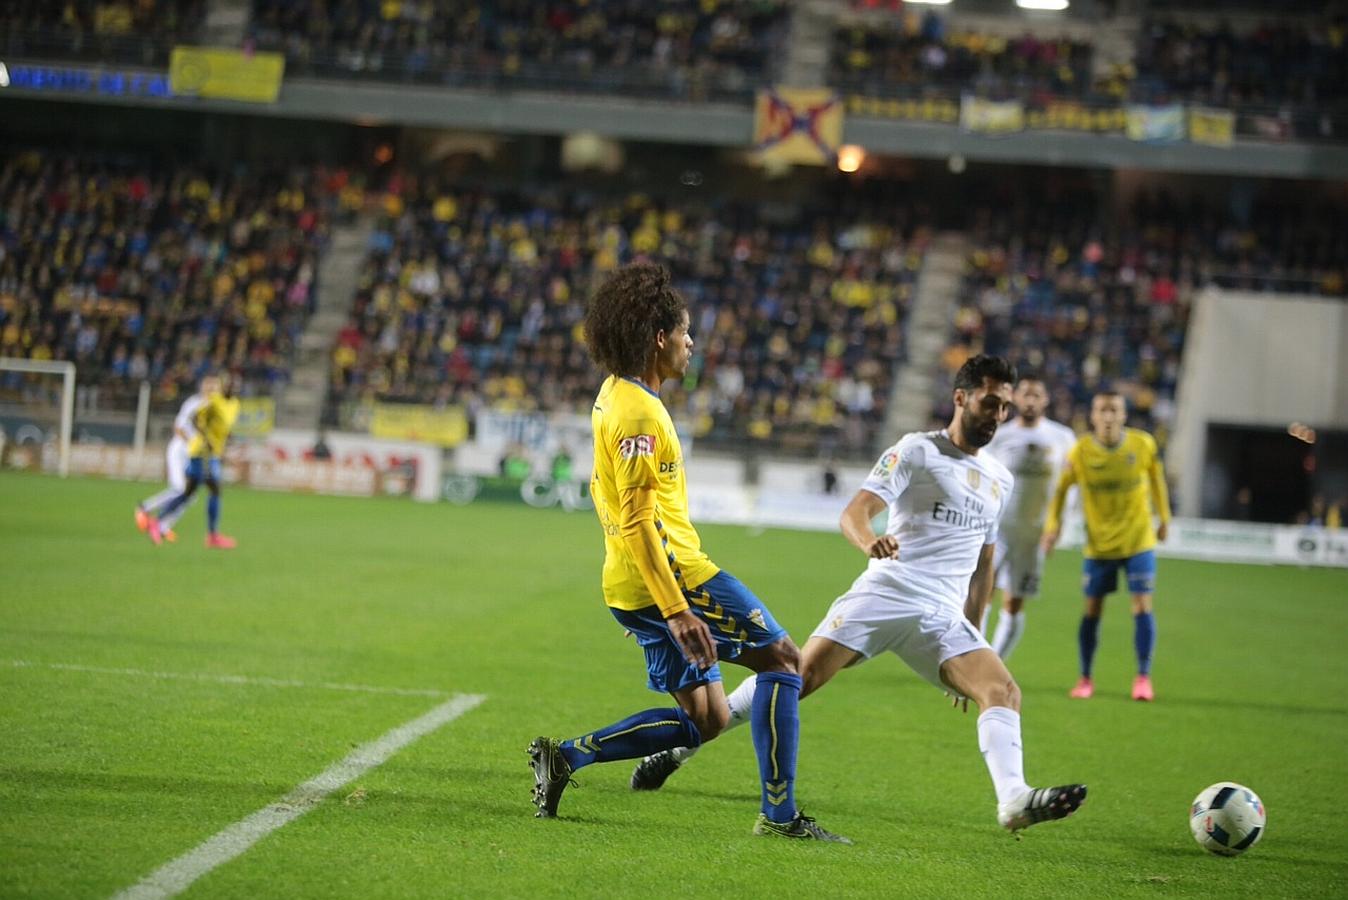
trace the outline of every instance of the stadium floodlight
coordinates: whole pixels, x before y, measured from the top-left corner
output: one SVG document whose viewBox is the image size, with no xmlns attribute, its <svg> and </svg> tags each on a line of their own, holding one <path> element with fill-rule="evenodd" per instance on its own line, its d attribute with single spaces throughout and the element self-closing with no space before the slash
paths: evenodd
<svg viewBox="0 0 1348 900">
<path fill-rule="evenodd" d="M 1016 5 L 1021 9 L 1037 11 L 1061 11 L 1067 9 L 1069 5 L 1069 0 L 1016 0 Z"/>
<path fill-rule="evenodd" d="M 74 363 L 66 361 L 42 361 L 16 358 L 0 357 L 0 371 L 14 371 L 27 373 L 51 375 L 61 375 L 63 382 L 61 402 L 59 449 L 59 475 L 64 478 L 69 474 L 74 405 L 76 386 L 76 368 Z"/>
</svg>

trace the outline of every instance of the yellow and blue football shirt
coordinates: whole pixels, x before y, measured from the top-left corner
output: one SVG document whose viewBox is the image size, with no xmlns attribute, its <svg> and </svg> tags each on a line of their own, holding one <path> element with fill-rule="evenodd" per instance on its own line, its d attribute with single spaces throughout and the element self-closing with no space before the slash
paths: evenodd
<svg viewBox="0 0 1348 900">
<path fill-rule="evenodd" d="M 217 458 L 222 456 L 229 433 L 238 416 L 240 403 L 236 397 L 226 397 L 219 392 L 210 394 L 197 410 L 194 418 L 197 431 L 189 445 L 189 455 L 194 458 L 207 457 Z"/>
<path fill-rule="evenodd" d="M 666 617 L 687 608 L 685 599 L 672 591 L 675 583 L 679 592 L 696 589 L 720 572 L 701 549 L 700 539 L 690 520 L 682 448 L 670 416 L 655 391 L 635 380 L 611 376 L 602 385 L 593 408 L 594 469 L 591 481 L 591 496 L 605 535 L 606 551 L 602 583 L 606 605 L 617 609 L 634 610 L 656 605 Z M 633 528 L 630 493 L 648 487 L 654 500 L 654 524 L 673 580 L 670 591 L 653 593 L 642 571 L 642 561 L 624 536 L 624 530 Z M 668 582 L 664 572 L 650 572 L 650 578 Z"/>
<path fill-rule="evenodd" d="M 1070 450 L 1050 508 L 1045 530 L 1059 531 L 1065 497 L 1071 485 L 1078 484 L 1084 515 L 1087 540 L 1084 555 L 1087 559 L 1124 559 L 1154 548 L 1157 542 L 1153 516 L 1167 523 L 1170 518 L 1169 499 L 1158 449 L 1154 437 L 1143 431 L 1126 427 L 1121 441 L 1113 447 L 1104 445 L 1092 434 L 1083 435 Z"/>
</svg>

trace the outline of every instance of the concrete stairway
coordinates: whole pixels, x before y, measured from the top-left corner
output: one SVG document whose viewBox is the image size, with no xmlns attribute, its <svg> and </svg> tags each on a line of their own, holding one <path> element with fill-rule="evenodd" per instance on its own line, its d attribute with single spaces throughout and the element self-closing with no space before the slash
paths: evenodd
<svg viewBox="0 0 1348 900">
<path fill-rule="evenodd" d="M 897 374 L 887 416 L 884 441 L 891 442 L 903 434 L 925 428 L 930 418 L 936 374 L 941 355 L 948 342 L 968 249 L 965 237 L 958 233 L 942 233 L 935 238 L 927 251 L 909 318 L 907 333 L 908 353 Z"/>
<path fill-rule="evenodd" d="M 278 427 L 311 430 L 317 430 L 327 393 L 331 350 L 336 337 L 348 318 L 357 283 L 359 268 L 365 254 L 373 224 L 362 219 L 351 225 L 340 225 L 333 229 L 330 245 L 319 266 L 317 307 L 300 338 L 291 381 L 284 390 L 278 404 L 276 420 Z"/>
</svg>

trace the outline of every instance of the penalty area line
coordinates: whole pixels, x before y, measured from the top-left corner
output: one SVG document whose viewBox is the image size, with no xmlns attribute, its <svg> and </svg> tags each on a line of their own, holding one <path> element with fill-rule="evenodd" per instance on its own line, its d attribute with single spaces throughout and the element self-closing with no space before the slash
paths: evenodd
<svg viewBox="0 0 1348 900">
<path fill-rule="evenodd" d="M 371 685 L 323 682 L 308 682 L 259 676 L 251 676 L 224 674 L 168 672 L 64 663 L 37 662 L 14 659 L 7 663 L 14 668 L 43 668 L 62 671 L 141 677 L 165 680 L 178 680 L 235 685 L 328 690 L 350 692 L 441 698 L 449 696 L 448 692 L 431 689 L 385 687 Z"/>
<path fill-rule="evenodd" d="M 313 778 L 297 786 L 280 799 L 222 830 L 193 849 L 162 866 L 132 886 L 114 895 L 113 900 L 161 900 L 180 894 L 207 873 L 241 855 L 263 838 L 302 816 L 331 794 L 387 760 L 406 746 L 435 731 L 481 704 L 487 698 L 482 695 L 457 695 L 417 718 L 394 728 L 374 741 L 358 747 L 344 758 Z"/>
</svg>

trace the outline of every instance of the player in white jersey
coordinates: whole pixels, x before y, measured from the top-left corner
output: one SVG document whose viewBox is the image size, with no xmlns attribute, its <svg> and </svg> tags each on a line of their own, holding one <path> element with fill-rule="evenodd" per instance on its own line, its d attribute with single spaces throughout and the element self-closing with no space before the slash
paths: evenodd
<svg viewBox="0 0 1348 900">
<path fill-rule="evenodd" d="M 1018 416 L 1001 426 L 985 450 L 1009 468 L 1016 482 L 999 527 L 995 559 L 996 587 L 1000 590 L 1002 603 L 991 645 L 1003 660 L 1008 659 L 1024 633 L 1024 602 L 1037 596 L 1045 556 L 1040 544 L 1049 503 L 1068 452 L 1077 439 L 1071 428 L 1044 417 L 1049 397 L 1044 381 L 1035 375 L 1021 374 L 1012 397 Z"/>
<path fill-rule="evenodd" d="M 198 391 L 185 400 L 175 417 L 172 437 L 166 449 L 166 470 L 169 487 L 138 504 L 135 511 L 135 521 L 138 529 L 143 532 L 148 530 L 152 513 L 160 507 L 184 492 L 186 488 L 188 464 L 190 460 L 189 445 L 196 432 L 195 418 L 197 410 L 210 394 L 221 389 L 218 376 L 208 375 L 202 379 Z M 159 520 L 160 529 L 166 539 L 171 542 L 177 539 L 173 528 L 190 504 L 191 500 Z"/>
<path fill-rule="evenodd" d="M 842 669 L 889 650 L 922 676 L 955 696 L 957 707 L 973 699 L 981 711 L 977 721 L 978 742 L 996 790 L 998 822 L 1011 831 L 1072 814 L 1086 798 L 1086 787 L 1081 783 L 1034 790 L 1024 781 L 1019 687 L 977 627 L 992 591 L 998 522 L 1013 490 L 1014 479 L 1004 465 L 979 449 L 987 446 L 1010 407 L 1015 371 L 1005 359 L 980 355 L 969 359 L 956 375 L 953 418 L 945 431 L 907 434 L 884 454 L 841 516 L 844 536 L 870 559 L 867 568 L 833 604 L 802 650 L 802 698 L 821 687 Z M 633 788 L 656 789 L 692 752 L 684 748 L 646 757 L 633 774 Z M 728 697 L 732 727 L 748 718 L 756 681 L 751 676 Z M 875 535 L 870 522 L 886 507 L 890 511 L 885 535 Z"/>
</svg>

